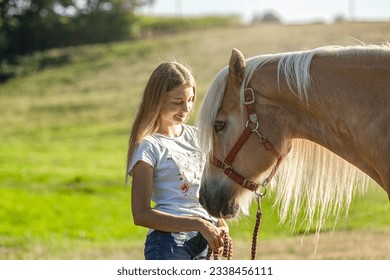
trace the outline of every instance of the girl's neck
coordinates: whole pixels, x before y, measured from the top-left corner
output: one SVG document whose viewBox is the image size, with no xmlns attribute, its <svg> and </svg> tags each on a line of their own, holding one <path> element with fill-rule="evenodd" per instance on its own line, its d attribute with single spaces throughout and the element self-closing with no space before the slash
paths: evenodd
<svg viewBox="0 0 390 280">
<path fill-rule="evenodd" d="M 182 124 L 176 124 L 178 125 L 174 125 L 165 127 L 160 127 L 157 133 L 162 134 L 162 135 L 174 138 L 179 137 L 183 132 L 184 128 Z"/>
</svg>

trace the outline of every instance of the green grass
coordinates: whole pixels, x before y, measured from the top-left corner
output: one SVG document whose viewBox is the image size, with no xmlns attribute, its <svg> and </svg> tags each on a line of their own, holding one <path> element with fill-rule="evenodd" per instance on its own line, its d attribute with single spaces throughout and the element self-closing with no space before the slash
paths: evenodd
<svg viewBox="0 0 390 280">
<path fill-rule="evenodd" d="M 232 27 L 198 31 L 153 39 L 52 50 L 44 54 L 50 61 L 39 68 L 35 65 L 42 54 L 24 58 L 29 69 L 18 69 L 22 74 L 0 86 L 0 259 L 54 259 L 100 258 L 107 259 L 118 257 L 117 252 L 122 250 L 122 257 L 135 248 L 141 248 L 146 230 L 133 225 L 130 207 L 130 188 L 124 189 L 124 174 L 129 127 L 138 105 L 138 97 L 150 73 L 161 61 L 174 58 L 188 62 L 192 67 L 198 83 L 198 106 L 207 87 L 216 73 L 227 64 L 232 47 L 240 48 L 247 56 L 263 53 L 287 51 L 330 44 L 353 44 L 352 36 L 369 44 L 390 40 L 390 31 L 387 23 L 358 23 L 333 26 L 324 25 L 304 26 L 260 25 L 244 27 Z M 354 199 L 348 218 L 337 223 L 336 230 L 388 230 L 390 223 L 390 207 L 384 192 L 374 186 L 367 196 Z M 270 195 L 263 203 L 264 217 L 261 236 L 266 239 L 287 237 L 299 233 L 300 229 L 294 231 L 287 225 L 279 225 L 277 210 L 270 207 L 273 199 Z M 235 240 L 250 240 L 254 219 L 252 215 L 231 223 L 231 234 Z"/>
</svg>

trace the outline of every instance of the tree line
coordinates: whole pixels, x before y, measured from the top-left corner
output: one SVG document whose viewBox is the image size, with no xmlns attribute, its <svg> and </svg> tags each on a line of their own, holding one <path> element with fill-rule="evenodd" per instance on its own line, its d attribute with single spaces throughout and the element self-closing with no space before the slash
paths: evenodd
<svg viewBox="0 0 390 280">
<path fill-rule="evenodd" d="M 131 28 L 132 24 L 135 20 L 134 10 L 139 7 L 146 5 L 152 5 L 154 1 L 150 0 L 0 0 L 0 73 L 3 60 L 11 63 L 20 55 L 28 54 L 37 51 L 43 51 L 50 48 L 61 47 L 75 45 L 108 42 L 131 38 Z"/>
</svg>

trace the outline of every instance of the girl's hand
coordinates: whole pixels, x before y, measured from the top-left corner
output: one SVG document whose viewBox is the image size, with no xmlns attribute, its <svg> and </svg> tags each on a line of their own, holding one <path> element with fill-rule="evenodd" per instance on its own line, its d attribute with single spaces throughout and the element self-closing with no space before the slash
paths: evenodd
<svg viewBox="0 0 390 280">
<path fill-rule="evenodd" d="M 209 247 L 213 250 L 223 247 L 224 243 L 224 237 L 223 228 L 221 227 L 215 226 L 211 223 L 208 221 L 202 220 L 202 223 L 201 230 L 198 230 L 207 241 L 209 245 Z"/>
</svg>

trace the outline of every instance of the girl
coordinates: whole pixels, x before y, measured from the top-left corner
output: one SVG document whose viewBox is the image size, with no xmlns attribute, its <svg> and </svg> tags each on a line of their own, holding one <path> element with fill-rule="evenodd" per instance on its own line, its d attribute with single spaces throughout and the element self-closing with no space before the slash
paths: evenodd
<svg viewBox="0 0 390 280">
<path fill-rule="evenodd" d="M 129 143 L 127 170 L 132 179 L 132 211 L 135 224 L 141 226 L 149 228 L 145 244 L 144 254 L 146 259 L 204 259 L 209 245 L 211 249 L 217 249 L 223 246 L 223 230 L 227 231 L 227 226 L 224 220 L 211 217 L 201 206 L 198 199 L 201 177 L 204 165 L 204 158 L 200 152 L 198 146 L 196 128 L 185 124 L 193 108 L 196 95 L 196 86 L 195 81 L 189 69 L 176 62 L 166 62 L 159 65 L 152 74 L 144 90 L 140 107 L 132 127 Z M 151 199 L 156 204 L 151 208 Z"/>
</svg>

